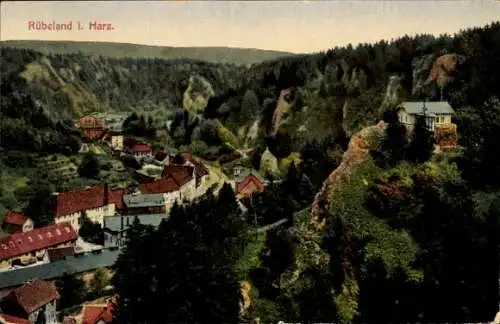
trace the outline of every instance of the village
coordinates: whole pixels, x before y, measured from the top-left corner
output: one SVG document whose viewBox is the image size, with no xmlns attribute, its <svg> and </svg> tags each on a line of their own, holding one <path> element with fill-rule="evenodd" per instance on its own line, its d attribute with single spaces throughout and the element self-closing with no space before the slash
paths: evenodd
<svg viewBox="0 0 500 324">
<path fill-rule="evenodd" d="M 102 324 L 111 323 L 114 298 L 111 291 L 109 295 L 87 303 L 66 316 L 55 306 L 59 293 L 54 282 L 66 275 L 79 275 L 89 284 L 96 272 L 105 270 L 109 278 L 113 273 L 113 266 L 126 242 L 127 231 L 136 219 L 142 224 L 158 227 L 163 220 L 168 220 L 170 210 L 175 203 L 184 204 L 203 196 L 209 189 L 215 192 L 225 183 L 231 183 L 243 215 L 249 210 L 241 201 L 257 192 L 262 192 L 269 183 L 260 173 L 237 162 L 231 163 L 230 174 L 218 172 L 206 162 L 189 152 L 181 152 L 171 149 L 153 149 L 152 145 L 144 140 L 139 142 L 123 133 L 125 115 L 93 114 L 76 120 L 76 126 L 81 130 L 84 141 L 79 154 L 87 154 L 90 146 L 97 144 L 106 146 L 110 149 L 112 158 L 119 160 L 124 157 L 135 160 L 141 167 L 135 171 L 133 177 L 138 185 L 114 188 L 107 183 L 66 192 L 56 192 L 52 194 L 52 223 L 35 229 L 33 220 L 19 212 L 8 211 L 1 230 L 8 235 L 0 238 L 0 306 L 3 312 L 0 317 L 8 323 L 34 323 L 42 316 L 46 323 L 85 324 Z M 398 114 L 399 121 L 409 129 L 414 126 L 415 116 L 425 114 L 428 126 L 439 138 L 437 149 L 456 146 L 456 130 L 450 122 L 454 112 L 447 102 L 403 102 Z M 81 232 L 82 224 L 89 221 L 102 231 L 103 240 L 97 244 L 82 237 Z M 280 220 L 276 223 L 257 229 L 265 231 L 271 226 L 280 225 L 287 220 Z"/>
<path fill-rule="evenodd" d="M 129 139 L 122 132 L 123 116 L 96 114 L 80 118 L 76 123 L 85 138 L 81 151 L 84 155 L 88 150 L 88 146 L 97 142 L 109 146 L 113 157 L 117 159 L 126 155 L 135 159 L 143 167 L 134 174 L 138 185 L 126 188 L 113 188 L 106 184 L 65 192 L 54 192 L 51 198 L 52 213 L 51 224 L 36 229 L 33 220 L 17 211 L 8 211 L 1 229 L 7 235 L 0 238 L 0 306 L 2 310 L 1 318 L 8 323 L 35 323 L 41 315 L 47 323 L 111 323 L 112 296 L 98 300 L 97 304 L 84 305 L 79 314 L 62 318 L 56 308 L 58 292 L 54 281 L 66 275 L 79 275 L 89 282 L 96 271 L 106 270 L 112 274 L 114 264 L 125 243 L 127 231 L 136 219 L 142 224 L 158 227 L 163 220 L 168 219 L 170 210 L 175 203 L 183 204 L 202 196 L 210 189 L 216 193 L 225 182 L 232 184 L 240 209 L 244 213 L 248 210 L 240 200 L 265 189 L 267 182 L 257 171 L 235 164 L 232 174 L 227 176 L 210 168 L 199 158 L 188 152 L 175 152 L 167 150 L 153 150 L 150 144 Z M 79 233 L 85 220 L 99 226 L 104 238 L 101 244 L 86 241 Z"/>
</svg>

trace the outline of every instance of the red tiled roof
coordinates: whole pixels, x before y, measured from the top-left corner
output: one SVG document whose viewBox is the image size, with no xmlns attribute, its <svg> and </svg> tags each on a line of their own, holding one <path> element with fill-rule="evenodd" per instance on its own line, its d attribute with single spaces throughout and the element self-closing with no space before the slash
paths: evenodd
<svg viewBox="0 0 500 324">
<path fill-rule="evenodd" d="M 54 213 L 54 217 L 58 217 L 67 215 L 81 211 L 96 208 L 103 207 L 105 203 L 105 191 L 104 187 L 94 187 L 87 189 L 68 192 L 62 192 L 57 194 Z"/>
<path fill-rule="evenodd" d="M 59 297 L 57 290 L 54 283 L 46 281 L 40 280 L 36 280 L 27 283 L 20 287 L 13 290 L 6 298 L 11 301 L 16 303 L 23 308 L 26 313 L 29 314 L 39 309 L 45 305 L 53 301 Z"/>
<path fill-rule="evenodd" d="M 250 176 L 245 177 L 242 181 L 237 183 L 237 188 L 236 192 L 239 194 L 250 194 L 256 191 L 263 191 L 265 186 L 264 185 L 257 177 L 253 175 L 248 175 Z"/>
<path fill-rule="evenodd" d="M 86 138 L 91 140 L 95 140 L 103 138 L 106 133 L 106 130 L 101 128 L 85 128 L 83 131 L 84 134 Z"/>
<path fill-rule="evenodd" d="M 55 198 L 54 217 L 59 217 L 82 211 L 102 207 L 106 205 L 106 190 L 104 185 L 87 189 L 67 192 L 58 193 Z M 108 204 L 116 204 L 118 209 L 123 206 L 122 198 L 124 194 L 124 189 L 110 190 L 108 188 Z"/>
<path fill-rule="evenodd" d="M 0 323 L 3 324 L 32 324 L 32 322 L 30 320 L 17 317 L 9 315 L 2 313 L 0 313 Z"/>
<path fill-rule="evenodd" d="M 179 190 L 180 186 L 173 177 L 164 178 L 150 182 L 144 183 L 139 184 L 138 188 L 141 193 L 146 194 L 151 194 L 166 193 L 175 191 Z"/>
<path fill-rule="evenodd" d="M 8 212 L 8 213 L 4 221 L 4 223 L 9 224 L 21 226 L 28 220 L 28 217 L 25 216 L 21 214 L 13 212 Z"/>
<path fill-rule="evenodd" d="M 193 169 L 195 169 L 191 166 L 181 165 L 169 165 L 165 166 L 162 173 L 162 177 L 167 178 L 165 177 L 170 177 L 174 178 L 175 182 L 177 182 L 178 186 L 181 187 L 188 182 L 193 179 Z"/>
<path fill-rule="evenodd" d="M 107 323 L 111 323 L 113 319 L 112 313 L 113 307 L 113 303 L 109 303 L 106 305 L 84 305 L 82 320 L 82 324 L 97 324 L 101 320 Z"/>
<path fill-rule="evenodd" d="M 136 144 L 132 146 L 132 151 L 136 153 L 140 153 L 151 152 L 151 148 L 149 144 Z"/>
<path fill-rule="evenodd" d="M 6 237 L 0 238 L 0 260 L 7 260 L 13 257 L 40 250 L 72 241 L 77 239 L 78 235 L 69 222 L 61 222 L 56 224 L 50 225 L 27 232 L 15 233 Z"/>
</svg>

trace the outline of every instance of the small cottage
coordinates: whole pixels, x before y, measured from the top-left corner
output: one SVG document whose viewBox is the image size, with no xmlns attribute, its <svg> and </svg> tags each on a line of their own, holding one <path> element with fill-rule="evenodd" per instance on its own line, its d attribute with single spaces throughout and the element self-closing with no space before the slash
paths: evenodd
<svg viewBox="0 0 500 324">
<path fill-rule="evenodd" d="M 418 117 L 422 117 L 426 119 L 426 123 L 429 129 L 434 132 L 436 128 L 447 125 L 452 123 L 451 119 L 454 114 L 454 109 L 448 104 L 450 103 L 444 101 L 428 102 L 414 101 L 416 102 L 403 102 L 398 107 L 398 113 L 399 121 L 409 129 L 411 130 L 415 124 Z"/>
<path fill-rule="evenodd" d="M 31 219 L 19 213 L 12 212 L 8 212 L 5 218 L 3 225 L 3 230 L 8 233 L 24 232 L 31 231 L 34 225 Z"/>
<path fill-rule="evenodd" d="M 257 171 L 250 169 L 242 169 L 238 174 L 235 179 L 235 190 L 237 199 L 241 199 L 246 197 L 250 197 L 254 192 L 260 192 L 264 191 L 265 187 L 265 181 L 261 175 Z"/>
<path fill-rule="evenodd" d="M 151 157 L 152 155 L 152 149 L 150 145 L 148 144 L 134 144 L 131 149 L 131 153 L 136 157 Z"/>
</svg>

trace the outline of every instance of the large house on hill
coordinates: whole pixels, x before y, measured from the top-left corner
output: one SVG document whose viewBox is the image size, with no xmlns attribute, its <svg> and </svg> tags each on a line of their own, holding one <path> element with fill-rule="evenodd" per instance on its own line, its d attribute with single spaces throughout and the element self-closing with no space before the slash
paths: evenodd
<svg viewBox="0 0 500 324">
<path fill-rule="evenodd" d="M 430 130 L 434 132 L 438 128 L 452 123 L 451 119 L 455 112 L 448 102 L 443 101 L 431 102 L 416 102 L 404 102 L 397 106 L 399 121 L 410 130 L 411 130 L 415 124 L 418 117 L 422 117 L 425 115 L 427 125 Z"/>
<path fill-rule="evenodd" d="M 124 194 L 124 189 L 110 190 L 107 185 L 102 186 L 92 187 L 87 189 L 68 192 L 53 193 L 53 214 L 55 223 L 64 222 L 70 222 L 74 229 L 78 232 L 82 220 L 82 216 L 86 216 L 93 222 L 103 226 L 103 217 L 115 215 L 117 205 L 122 206 L 122 198 Z"/>
<path fill-rule="evenodd" d="M 15 233 L 6 237 L 0 238 L 0 269 L 4 269 L 9 268 L 15 265 L 26 265 L 47 259 L 47 250 L 50 248 L 57 248 L 73 246 L 79 235 L 68 222 L 61 222 L 56 224 L 50 225 L 32 230 L 33 231 Z"/>
</svg>

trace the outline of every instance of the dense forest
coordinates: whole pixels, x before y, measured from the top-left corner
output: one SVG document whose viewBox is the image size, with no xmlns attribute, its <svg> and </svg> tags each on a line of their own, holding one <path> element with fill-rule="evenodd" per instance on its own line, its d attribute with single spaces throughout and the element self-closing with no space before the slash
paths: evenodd
<svg viewBox="0 0 500 324">
<path fill-rule="evenodd" d="M 482 322 L 492 320 L 498 310 L 499 291 L 500 199 L 500 155 L 496 139 L 500 138 L 500 23 L 469 29 L 452 36 L 423 35 L 332 49 L 323 53 L 287 57 L 243 67 L 187 60 L 171 61 L 156 59 L 115 59 L 74 54 L 43 55 L 33 51 L 3 47 L 0 62 L 2 78 L 2 148 L 4 156 L 62 153 L 72 155 L 79 147 L 79 134 L 68 120 L 93 111 L 128 111 L 134 120 L 150 118 L 169 146 L 191 151 L 206 160 L 215 161 L 223 154 L 249 149 L 248 163 L 271 179 L 278 176 L 283 181 L 270 184 L 265 191 L 243 202 L 249 208 L 243 219 L 231 188 L 226 185 L 217 196 L 211 192 L 191 205 L 174 207 L 169 221 L 156 230 L 136 223 L 119 260 L 113 284 L 119 296 L 117 319 L 120 323 L 233 322 L 259 319 L 263 322 L 340 322 L 344 323 L 429 322 Z M 447 100 L 457 113 L 453 120 L 459 131 L 459 148 L 433 154 L 434 137 L 422 124 L 417 124 L 414 133 L 409 135 L 394 116 L 393 108 L 402 100 Z M 288 220 L 282 227 L 261 234 L 254 229 L 284 218 Z M 240 302 L 242 286 L 250 287 Z M 373 127 L 383 119 L 385 128 Z"/>
</svg>

